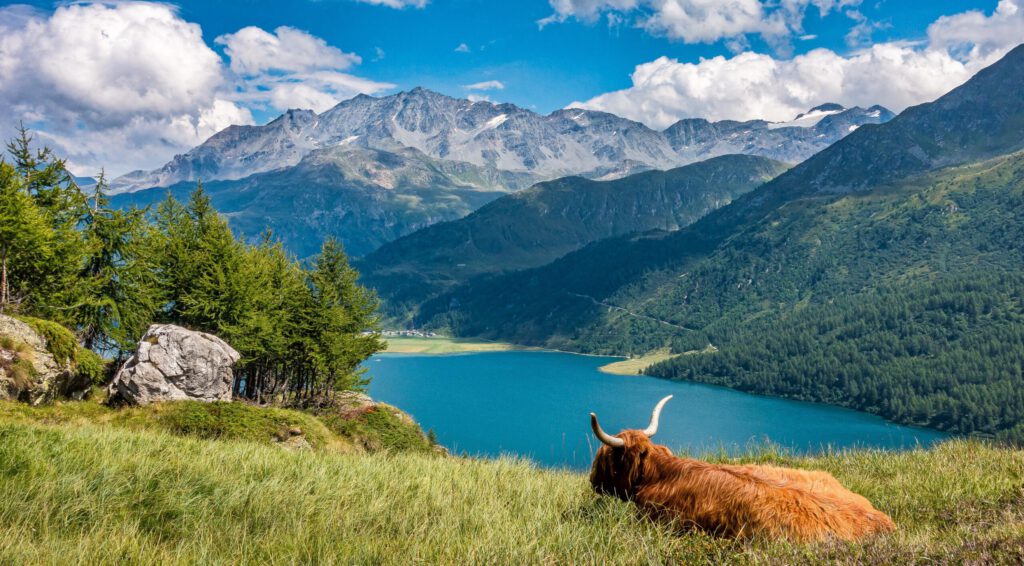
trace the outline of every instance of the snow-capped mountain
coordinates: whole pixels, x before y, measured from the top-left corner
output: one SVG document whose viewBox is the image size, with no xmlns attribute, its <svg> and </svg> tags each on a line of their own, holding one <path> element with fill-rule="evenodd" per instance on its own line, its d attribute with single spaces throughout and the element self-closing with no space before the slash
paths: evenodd
<svg viewBox="0 0 1024 566">
<path fill-rule="evenodd" d="M 290 110 L 265 126 L 232 126 L 214 135 L 207 141 L 156 170 L 132 172 L 113 181 L 113 192 L 125 192 L 195 180 L 233 180 L 297 165 L 306 156 L 316 150 L 350 146 L 393 152 L 412 147 L 431 159 L 448 160 L 499 171 L 528 175 L 534 182 L 572 175 L 609 179 L 649 169 L 668 169 L 720 155 L 734 153 L 763 156 L 798 163 L 864 124 L 885 122 L 894 115 L 882 107 L 844 109 L 837 105 L 822 105 L 788 123 L 683 120 L 660 132 L 642 124 L 607 113 L 580 109 L 562 109 L 545 116 L 511 105 L 452 98 L 421 88 L 384 97 L 356 96 L 320 114 L 307 110 Z"/>
</svg>

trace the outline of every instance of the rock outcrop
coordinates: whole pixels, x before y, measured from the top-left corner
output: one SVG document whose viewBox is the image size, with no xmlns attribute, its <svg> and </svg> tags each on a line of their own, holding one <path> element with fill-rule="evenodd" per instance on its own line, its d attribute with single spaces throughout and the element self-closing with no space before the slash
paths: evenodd
<svg viewBox="0 0 1024 566">
<path fill-rule="evenodd" d="M 78 397 L 88 391 L 89 382 L 81 383 L 69 362 L 61 363 L 48 351 L 46 339 L 38 333 L 28 324 L 11 316 L 0 315 L 0 399 L 13 399 L 27 402 L 34 405 L 61 396 Z"/>
<path fill-rule="evenodd" d="M 118 372 L 110 386 L 111 399 L 137 404 L 176 400 L 219 401 L 230 401 L 232 396 L 233 366 L 240 358 L 240 354 L 223 340 L 210 334 L 190 330 L 174 325 L 151 325 L 141 340 L 137 351 Z"/>
</svg>

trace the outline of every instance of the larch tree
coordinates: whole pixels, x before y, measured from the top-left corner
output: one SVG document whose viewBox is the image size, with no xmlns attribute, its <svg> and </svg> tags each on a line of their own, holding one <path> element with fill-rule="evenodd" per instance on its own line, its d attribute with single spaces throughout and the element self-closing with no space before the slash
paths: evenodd
<svg viewBox="0 0 1024 566">
<path fill-rule="evenodd" d="M 38 276 L 50 260 L 51 252 L 52 232 L 42 212 L 28 193 L 24 190 L 21 177 L 11 165 L 0 161 L 0 314 L 9 309 L 12 303 L 19 300 L 12 291 L 25 291 Z"/>
</svg>

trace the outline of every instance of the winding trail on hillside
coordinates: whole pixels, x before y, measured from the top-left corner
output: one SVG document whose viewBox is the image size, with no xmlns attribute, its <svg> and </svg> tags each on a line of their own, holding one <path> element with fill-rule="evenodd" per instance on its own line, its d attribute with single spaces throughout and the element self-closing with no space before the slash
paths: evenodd
<svg viewBox="0 0 1024 566">
<path fill-rule="evenodd" d="M 565 293 L 571 296 L 586 299 L 592 302 L 596 305 L 619 311 L 631 316 L 652 321 L 681 330 L 688 331 L 699 331 L 699 329 L 684 326 L 676 324 L 660 319 L 631 311 L 623 307 L 611 304 L 597 299 L 588 295 L 569 292 Z"/>
</svg>

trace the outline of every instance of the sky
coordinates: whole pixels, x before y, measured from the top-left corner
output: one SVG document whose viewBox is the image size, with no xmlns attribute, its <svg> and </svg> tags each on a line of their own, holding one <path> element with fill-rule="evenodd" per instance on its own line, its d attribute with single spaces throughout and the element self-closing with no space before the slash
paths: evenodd
<svg viewBox="0 0 1024 566">
<path fill-rule="evenodd" d="M 311 108 L 319 112 L 359 93 L 381 96 L 420 86 L 458 97 L 515 104 L 545 114 L 562 107 L 577 106 L 612 112 L 661 130 L 682 118 L 786 120 L 825 101 L 864 106 L 881 104 L 897 112 L 947 92 L 1024 40 L 1024 0 L 185 0 L 174 3 L 138 2 L 0 2 L 0 109 L 0 135 L 10 138 L 19 122 L 32 129 L 38 141 L 56 149 L 78 175 L 95 175 L 103 167 L 110 178 L 135 169 L 153 169 L 231 124 L 264 124 L 289 108 Z"/>
</svg>

